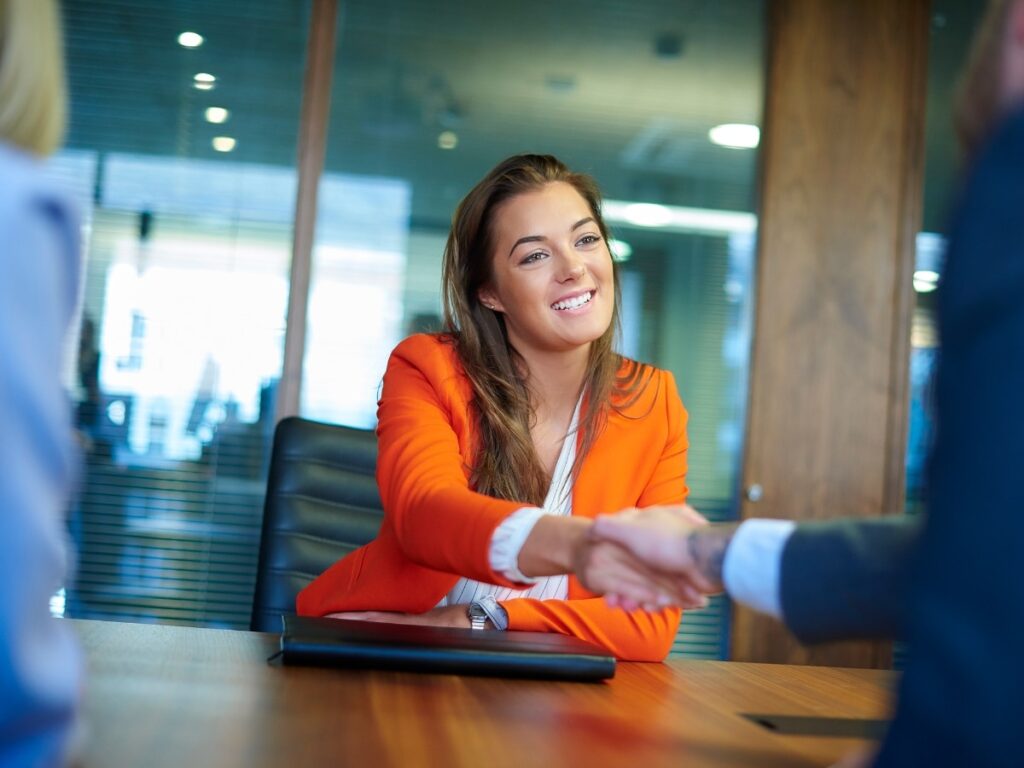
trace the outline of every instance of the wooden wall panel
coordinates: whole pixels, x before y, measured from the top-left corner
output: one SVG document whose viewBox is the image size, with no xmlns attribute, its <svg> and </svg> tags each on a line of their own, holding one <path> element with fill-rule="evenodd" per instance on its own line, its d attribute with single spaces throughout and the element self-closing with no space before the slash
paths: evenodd
<svg viewBox="0 0 1024 768">
<path fill-rule="evenodd" d="M 768 75 L 762 155 L 761 210 L 755 334 L 743 486 L 761 485 L 760 501 L 743 500 L 742 515 L 803 520 L 875 515 L 902 510 L 914 237 L 919 226 L 923 178 L 922 159 L 929 0 L 774 0 L 770 3 Z M 736 610 L 731 641 L 733 659 L 740 660 L 884 667 L 889 661 L 889 645 L 861 643 L 802 649 L 779 624 L 744 610 Z"/>
</svg>

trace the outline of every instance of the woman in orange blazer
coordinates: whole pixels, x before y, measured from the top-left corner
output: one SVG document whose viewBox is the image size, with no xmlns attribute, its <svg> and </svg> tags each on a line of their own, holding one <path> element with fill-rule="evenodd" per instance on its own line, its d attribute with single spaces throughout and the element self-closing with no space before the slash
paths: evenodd
<svg viewBox="0 0 1024 768">
<path fill-rule="evenodd" d="M 624 660 L 662 661 L 670 649 L 681 617 L 677 608 L 626 611 L 608 606 L 568 574 L 580 563 L 601 561 L 623 580 L 661 579 L 617 546 L 591 540 L 587 533 L 595 515 L 637 507 L 674 504 L 685 515 L 686 415 L 671 374 L 621 357 L 611 349 L 619 309 L 614 270 L 596 184 L 549 156 L 523 155 L 499 163 L 463 200 L 455 215 L 443 262 L 446 334 L 410 336 L 394 350 L 385 373 L 378 415 L 379 451 L 377 477 L 385 513 L 379 537 L 336 563 L 298 595 L 299 614 L 479 628 L 560 632 L 602 645 Z M 660 592 L 678 594 L 678 585 L 668 585 Z"/>
</svg>

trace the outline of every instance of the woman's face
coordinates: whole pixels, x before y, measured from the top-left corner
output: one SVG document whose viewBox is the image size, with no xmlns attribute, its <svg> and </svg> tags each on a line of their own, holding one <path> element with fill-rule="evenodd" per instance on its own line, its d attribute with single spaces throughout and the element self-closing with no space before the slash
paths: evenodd
<svg viewBox="0 0 1024 768">
<path fill-rule="evenodd" d="M 564 182 L 552 182 L 540 189 L 511 198 L 494 209 L 492 282 L 480 290 L 479 297 L 482 302 L 504 315 L 510 342 L 520 354 L 563 352 L 585 347 L 605 333 L 611 322 L 614 303 L 614 283 L 611 254 L 587 203 L 574 187 Z"/>
</svg>

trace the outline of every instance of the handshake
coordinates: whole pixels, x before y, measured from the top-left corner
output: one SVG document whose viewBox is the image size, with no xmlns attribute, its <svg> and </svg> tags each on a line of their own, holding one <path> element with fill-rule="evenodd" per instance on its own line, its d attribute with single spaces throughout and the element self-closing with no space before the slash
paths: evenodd
<svg viewBox="0 0 1024 768">
<path fill-rule="evenodd" d="M 629 610 L 640 608 L 655 610 L 671 604 L 690 609 L 706 606 L 708 595 L 723 591 L 722 569 L 726 550 L 736 528 L 735 524 L 708 524 L 707 520 L 688 505 L 625 510 L 616 514 L 598 516 L 576 547 L 573 556 L 573 571 L 582 584 L 593 593 L 605 595 L 608 604 Z"/>
</svg>

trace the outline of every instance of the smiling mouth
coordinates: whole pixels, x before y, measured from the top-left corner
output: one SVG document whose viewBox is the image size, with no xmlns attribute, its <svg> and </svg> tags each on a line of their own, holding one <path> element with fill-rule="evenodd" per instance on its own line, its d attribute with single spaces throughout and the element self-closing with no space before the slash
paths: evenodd
<svg viewBox="0 0 1024 768">
<path fill-rule="evenodd" d="M 556 302 L 550 306 L 556 310 L 566 310 L 579 308 L 590 302 L 595 292 L 589 291 L 572 298 Z"/>
</svg>

